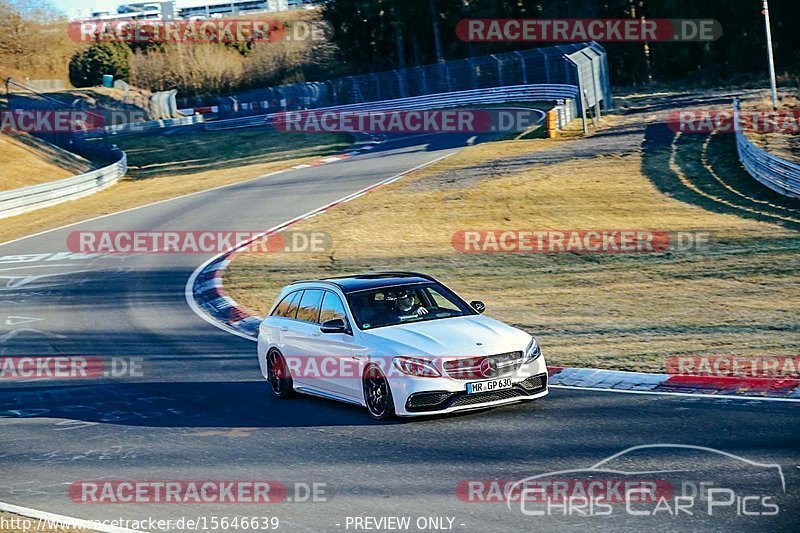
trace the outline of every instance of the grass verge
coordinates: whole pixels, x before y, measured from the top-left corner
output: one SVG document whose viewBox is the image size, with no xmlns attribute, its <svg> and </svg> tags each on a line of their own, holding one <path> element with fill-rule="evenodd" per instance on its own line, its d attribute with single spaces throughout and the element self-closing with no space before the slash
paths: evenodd
<svg viewBox="0 0 800 533">
<path fill-rule="evenodd" d="M 92 168 L 91 163 L 82 158 L 41 141 L 33 136 L 25 134 L 13 134 L 5 133 L 0 135 L 0 167 L 2 171 L 0 178 L 0 191 L 10 190 L 22 187 L 44 183 L 86 172 Z"/>
<path fill-rule="evenodd" d="M 210 171 L 229 171 L 241 167 L 249 167 L 279 161 L 332 153 L 340 150 L 349 144 L 351 138 L 344 134 L 301 133 L 279 132 L 271 128 L 245 128 L 233 130 L 213 131 L 197 131 L 167 135 L 160 134 L 113 137 L 109 139 L 129 155 L 129 177 L 138 180 L 154 178 L 163 181 L 170 181 L 174 178 Z"/>
</svg>

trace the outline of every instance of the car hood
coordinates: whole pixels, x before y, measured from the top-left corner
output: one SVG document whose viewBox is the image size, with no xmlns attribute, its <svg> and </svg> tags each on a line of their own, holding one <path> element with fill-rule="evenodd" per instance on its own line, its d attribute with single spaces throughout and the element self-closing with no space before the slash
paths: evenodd
<svg viewBox="0 0 800 533">
<path fill-rule="evenodd" d="M 432 320 L 379 328 L 361 333 L 373 349 L 377 349 L 385 355 L 471 356 L 496 354 L 511 351 L 524 350 L 530 340 L 530 335 L 520 330 L 493 319 L 479 315 Z"/>
</svg>

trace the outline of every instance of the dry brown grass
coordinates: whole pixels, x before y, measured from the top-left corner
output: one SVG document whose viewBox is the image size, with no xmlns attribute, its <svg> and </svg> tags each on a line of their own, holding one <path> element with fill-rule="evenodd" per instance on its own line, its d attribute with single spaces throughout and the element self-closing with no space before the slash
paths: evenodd
<svg viewBox="0 0 800 533">
<path fill-rule="evenodd" d="M 760 133 L 749 132 L 747 137 L 757 145 L 771 153 L 796 163 L 800 161 L 800 133 L 796 132 L 792 133 L 786 132 Z M 800 95 L 782 92 L 779 107 L 780 112 L 792 111 L 796 114 L 800 112 Z M 769 97 L 765 96 L 758 101 L 747 105 L 744 109 L 754 109 L 763 111 L 772 109 L 772 103 Z"/>
<path fill-rule="evenodd" d="M 70 153 L 43 142 L 30 135 L 22 134 L 5 134 L 0 134 L 0 167 L 3 171 L 0 175 L 0 190 L 8 190 L 51 181 L 64 178 L 90 170 L 92 166 L 89 162 Z"/>
<path fill-rule="evenodd" d="M 321 254 L 240 255 L 226 271 L 225 287 L 235 300 L 263 315 L 283 285 L 292 280 L 383 269 L 428 271 L 467 298 L 485 300 L 488 314 L 539 336 L 550 364 L 655 371 L 663 371 L 664 357 L 680 354 L 797 355 L 800 344 L 796 318 L 800 312 L 800 256 L 796 230 L 716 211 L 713 203 L 708 207 L 686 203 L 662 193 L 655 183 L 657 172 L 670 173 L 669 169 L 651 168 L 655 163 L 641 153 L 569 159 L 559 163 L 526 165 L 511 173 L 492 175 L 494 165 L 539 151 L 563 148 L 568 141 L 515 141 L 475 146 L 391 185 L 293 227 L 293 231 L 326 231 L 334 241 L 331 251 Z M 711 232 L 711 246 L 693 251 L 675 251 L 659 254 L 458 254 L 450 244 L 453 232 L 463 229 L 549 229 L 655 229 Z M 469 179 L 477 164 L 490 175 L 477 181 Z"/>
</svg>

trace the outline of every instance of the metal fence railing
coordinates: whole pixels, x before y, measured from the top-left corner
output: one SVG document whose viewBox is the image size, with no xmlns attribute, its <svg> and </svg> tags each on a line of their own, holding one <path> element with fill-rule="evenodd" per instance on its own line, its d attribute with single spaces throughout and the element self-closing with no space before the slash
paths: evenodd
<svg viewBox="0 0 800 533">
<path fill-rule="evenodd" d="M 73 133 L 73 138 L 88 140 L 100 139 L 111 140 L 114 136 L 135 135 L 151 133 L 158 133 L 165 129 L 201 124 L 205 122 L 204 115 L 193 115 L 176 118 L 162 119 L 143 122 L 133 122 L 125 123 L 87 130 L 77 131 Z"/>
<path fill-rule="evenodd" d="M 569 100 L 575 100 L 579 93 L 578 86 L 561 84 L 559 85 L 529 85 L 471 90 L 412 97 L 406 98 L 318 108 L 319 111 L 364 111 L 377 110 L 381 111 L 435 109 L 441 109 L 472 105 L 488 105 L 519 102 Z M 249 127 L 270 126 L 273 122 L 274 113 L 264 115 L 250 116 L 206 122 L 202 127 L 207 130 L 220 130 Z"/>
<path fill-rule="evenodd" d="M 5 218 L 51 205 L 79 198 L 99 191 L 117 182 L 127 172 L 127 156 L 123 151 L 116 150 L 117 161 L 107 166 L 79 175 L 47 183 L 0 192 L 0 218 Z"/>
<path fill-rule="evenodd" d="M 800 198 L 800 165 L 787 161 L 772 154 L 752 143 L 741 129 L 738 118 L 734 120 L 736 141 L 740 162 L 750 175 L 767 187 L 783 195 Z M 735 99 L 733 105 L 734 116 L 737 117 L 741 110 L 741 105 L 738 99 Z"/>
<path fill-rule="evenodd" d="M 545 47 L 443 62 L 435 64 L 316 82 L 305 82 L 288 85 L 255 89 L 230 96 L 183 97 L 177 102 L 180 109 L 188 109 L 215 106 L 221 118 L 247 115 L 271 113 L 288 110 L 318 108 L 407 98 L 411 97 L 492 88 L 540 84 L 546 85 L 559 84 L 578 86 L 583 97 L 577 103 L 583 113 L 591 106 L 593 113 L 599 113 L 599 102 L 608 110 L 612 102 L 611 87 L 606 53 L 602 45 L 592 42 Z"/>
</svg>

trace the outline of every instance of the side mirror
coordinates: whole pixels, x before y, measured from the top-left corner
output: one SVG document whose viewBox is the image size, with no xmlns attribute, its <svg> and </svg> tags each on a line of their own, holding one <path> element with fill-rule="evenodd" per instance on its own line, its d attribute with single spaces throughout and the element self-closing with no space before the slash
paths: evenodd
<svg viewBox="0 0 800 533">
<path fill-rule="evenodd" d="M 343 319 L 334 319 L 325 322 L 321 324 L 320 329 L 322 333 L 347 333 L 347 327 Z"/>
<path fill-rule="evenodd" d="M 480 314 L 482 314 L 485 310 L 485 304 L 481 301 L 476 300 L 470 302 L 471 307 Z"/>
</svg>

